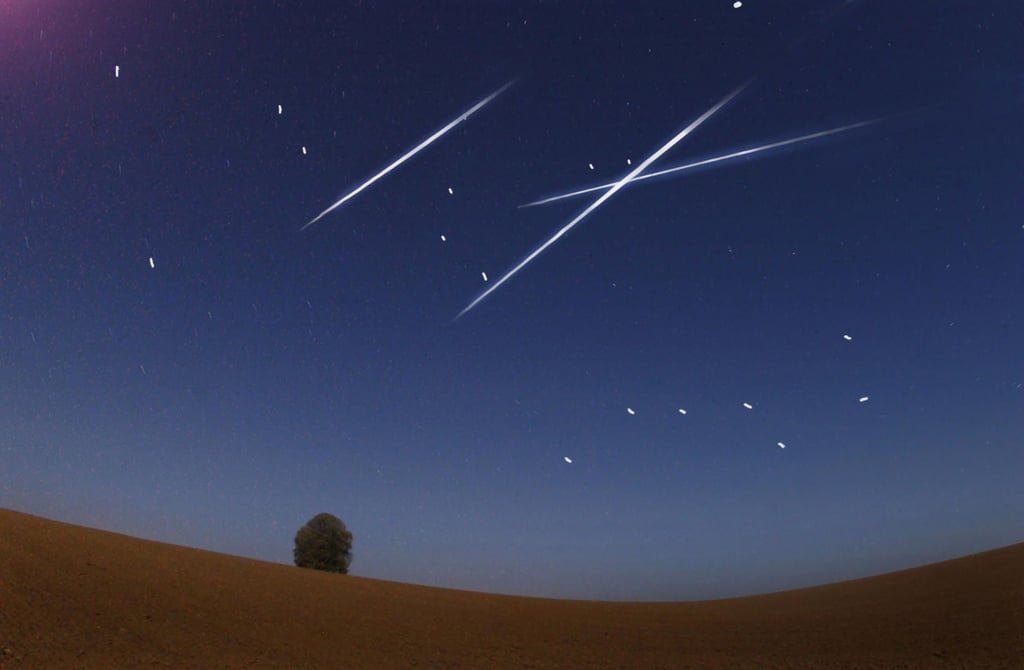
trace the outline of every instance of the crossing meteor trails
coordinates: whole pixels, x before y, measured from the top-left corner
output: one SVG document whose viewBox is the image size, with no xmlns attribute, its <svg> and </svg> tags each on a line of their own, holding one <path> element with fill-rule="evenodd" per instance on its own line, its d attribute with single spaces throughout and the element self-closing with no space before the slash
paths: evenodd
<svg viewBox="0 0 1024 670">
<path fill-rule="evenodd" d="M 514 84 L 516 80 L 512 80 L 477 103 L 403 155 L 398 159 L 326 209 L 299 230 L 304 230 L 315 223 L 327 214 L 336 209 L 380 179 L 464 121 Z"/>
<path fill-rule="evenodd" d="M 812 140 L 870 125 L 879 122 L 882 118 L 876 118 L 797 137 L 722 155 L 675 167 L 639 176 L 632 181 L 638 182 L 728 160 L 742 157 L 798 143 Z M 541 199 L 519 206 L 523 208 L 547 204 L 611 188 L 615 183 L 609 183 Z"/>
<path fill-rule="evenodd" d="M 621 189 L 631 182 L 636 176 L 642 172 L 719 110 L 749 85 L 751 80 L 742 84 L 694 121 L 612 186 L 572 220 L 505 274 L 496 282 L 467 305 L 456 317 L 456 320 L 473 308 L 528 264 L 535 258 Z"/>
</svg>

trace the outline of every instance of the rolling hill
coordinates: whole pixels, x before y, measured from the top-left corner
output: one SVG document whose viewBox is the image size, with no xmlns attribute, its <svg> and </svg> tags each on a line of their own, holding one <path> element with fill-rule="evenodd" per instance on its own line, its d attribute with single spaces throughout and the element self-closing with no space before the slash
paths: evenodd
<svg viewBox="0 0 1024 670">
<path fill-rule="evenodd" d="M 870 578 L 761 596 L 700 602 L 656 603 L 587 602 L 494 595 L 330 574 L 139 539 L 0 509 L 0 668 L 404 668 L 1024 668 L 1024 544 Z"/>
</svg>

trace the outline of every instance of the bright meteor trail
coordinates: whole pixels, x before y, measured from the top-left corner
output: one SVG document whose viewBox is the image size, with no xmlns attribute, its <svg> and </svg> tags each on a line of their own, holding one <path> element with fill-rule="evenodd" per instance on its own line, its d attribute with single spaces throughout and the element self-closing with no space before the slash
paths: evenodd
<svg viewBox="0 0 1024 670">
<path fill-rule="evenodd" d="M 644 180 L 667 175 L 699 167 L 750 155 L 798 143 L 820 138 L 866 126 L 880 121 L 882 119 L 873 119 L 789 139 L 706 159 L 691 163 L 639 176 L 634 181 L 638 182 Z M 615 183 L 609 183 L 538 200 L 519 206 L 523 208 L 537 206 L 567 199 L 613 187 Z"/>
<path fill-rule="evenodd" d="M 639 174 L 714 114 L 750 84 L 750 80 L 737 88 L 685 128 L 616 183 L 567 224 L 505 274 L 496 282 L 466 306 L 456 317 L 457 319 L 472 309 L 556 241 L 617 192 L 628 184 Z"/>
<path fill-rule="evenodd" d="M 358 187 L 340 199 L 302 227 L 299 231 L 304 230 L 315 223 L 327 214 L 339 207 L 365 189 L 438 139 L 468 118 L 514 84 L 516 80 L 512 80 L 477 103 L 392 163 Z"/>
</svg>

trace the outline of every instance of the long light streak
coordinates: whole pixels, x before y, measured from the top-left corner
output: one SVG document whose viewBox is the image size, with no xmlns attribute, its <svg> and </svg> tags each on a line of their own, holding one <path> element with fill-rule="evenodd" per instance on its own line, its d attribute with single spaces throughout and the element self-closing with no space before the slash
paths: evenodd
<svg viewBox="0 0 1024 670">
<path fill-rule="evenodd" d="M 883 120 L 879 118 L 855 123 L 768 144 L 705 159 L 699 161 L 638 176 L 633 181 L 637 182 L 680 172 L 758 153 L 816 139 L 851 130 L 873 124 Z M 537 206 L 559 201 L 614 187 L 614 183 L 608 183 L 597 186 L 549 197 L 531 202 L 520 206 L 522 208 Z"/>
<path fill-rule="evenodd" d="M 410 158 L 463 122 L 477 111 L 485 106 L 515 83 L 516 80 L 512 80 L 477 103 L 403 155 L 395 161 L 330 206 L 302 227 L 299 231 L 304 230 L 332 211 L 336 209 L 402 164 Z"/>
<path fill-rule="evenodd" d="M 544 251 L 625 186 L 679 142 L 696 129 L 750 84 L 749 80 L 730 93 L 643 161 L 558 231 L 505 274 L 496 282 L 472 301 L 457 315 L 456 319 L 464 315 L 497 289 Z"/>
</svg>

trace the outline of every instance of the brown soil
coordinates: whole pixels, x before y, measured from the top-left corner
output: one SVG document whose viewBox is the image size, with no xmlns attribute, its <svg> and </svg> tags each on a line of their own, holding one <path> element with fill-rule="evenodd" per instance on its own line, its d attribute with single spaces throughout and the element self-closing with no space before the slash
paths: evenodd
<svg viewBox="0 0 1024 670">
<path fill-rule="evenodd" d="M 0 668 L 125 668 L 148 667 L 213 668 L 639 668 L 1024 668 L 1024 544 L 881 576 L 758 597 L 684 603 L 609 603 L 515 597 L 435 588 L 325 573 L 171 545 L 76 526 L 0 509 Z"/>
</svg>

